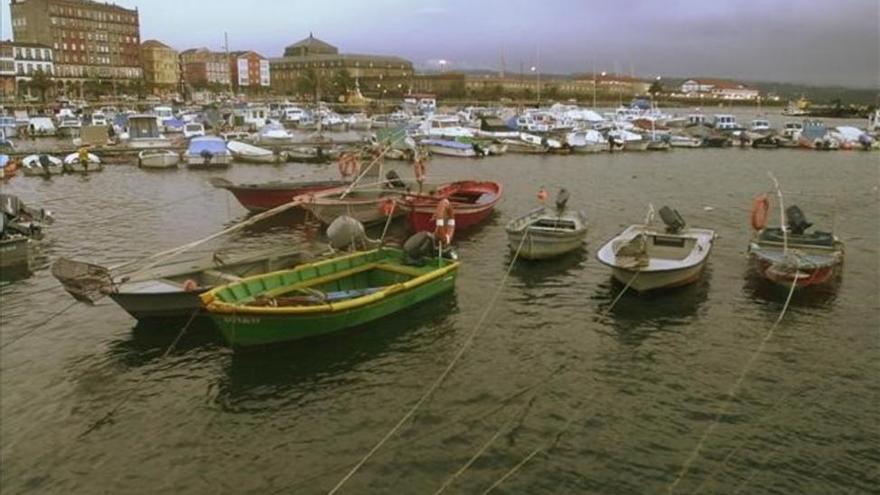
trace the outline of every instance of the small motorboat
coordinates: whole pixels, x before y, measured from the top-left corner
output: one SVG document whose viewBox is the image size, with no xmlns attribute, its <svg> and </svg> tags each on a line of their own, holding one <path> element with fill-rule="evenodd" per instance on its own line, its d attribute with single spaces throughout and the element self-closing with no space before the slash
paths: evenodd
<svg viewBox="0 0 880 495">
<path fill-rule="evenodd" d="M 46 177 L 54 175 L 59 175 L 64 172 L 63 161 L 57 157 L 45 154 L 39 155 L 30 155 L 22 159 L 22 165 L 24 176 L 41 176 Z"/>
<path fill-rule="evenodd" d="M 210 182 L 215 187 L 225 189 L 233 194 L 242 206 L 252 212 L 259 212 L 268 210 L 290 202 L 296 196 L 323 191 L 348 185 L 348 182 L 340 180 L 321 180 L 290 182 L 275 181 L 262 183 L 239 184 L 233 183 L 223 178 L 215 177 Z"/>
<path fill-rule="evenodd" d="M 266 345 L 327 334 L 364 324 L 395 313 L 454 289 L 459 263 L 442 257 L 417 263 L 411 263 L 404 251 L 394 248 L 384 247 L 378 249 L 340 256 L 291 269 L 248 278 L 216 288 L 200 296 L 205 308 L 227 342 L 233 348 Z"/>
<path fill-rule="evenodd" d="M 144 150 L 139 152 L 138 157 L 138 166 L 143 168 L 158 169 L 176 168 L 180 160 L 180 155 L 176 152 L 168 150 L 162 150 L 156 149 L 154 150 Z"/>
<path fill-rule="evenodd" d="M 703 144 L 703 140 L 697 137 L 689 136 L 685 135 L 671 134 L 669 143 L 671 147 L 686 148 L 700 148 Z"/>
<path fill-rule="evenodd" d="M 806 218 L 800 208 L 794 205 L 785 210 L 786 225 L 782 227 L 766 227 L 766 220 L 769 209 L 769 199 L 764 195 L 755 200 L 752 213 L 752 225 L 754 232 L 747 251 L 758 273 L 764 278 L 772 282 L 788 288 L 795 284 L 795 289 L 825 284 L 834 281 L 840 273 L 844 258 L 844 243 L 831 232 L 818 231 L 806 232 L 812 225 Z"/>
<path fill-rule="evenodd" d="M 780 147 L 778 138 L 773 135 L 766 135 L 752 140 L 752 147 L 758 149 L 776 149 Z"/>
<path fill-rule="evenodd" d="M 276 164 L 284 162 L 288 159 L 285 152 L 277 152 L 248 144 L 243 142 L 233 140 L 227 142 L 226 146 L 236 160 L 246 162 L 255 163 Z"/>
<path fill-rule="evenodd" d="M 540 207 L 510 221 L 506 227 L 509 245 L 512 252 L 519 250 L 519 257 L 532 260 L 547 259 L 563 255 L 581 248 L 588 230 L 588 221 L 585 213 L 581 211 L 574 211 L 567 208 L 568 192 L 562 188 L 557 198 L 555 208 Z"/>
<path fill-rule="evenodd" d="M 100 159 L 97 155 L 90 153 L 87 154 L 88 158 L 87 163 L 82 163 L 80 159 L 80 152 L 72 153 L 66 156 L 63 161 L 63 167 L 66 172 L 71 173 L 83 173 L 98 172 L 103 170 L 103 165 Z"/>
<path fill-rule="evenodd" d="M 229 166 L 232 160 L 232 155 L 226 147 L 226 143 L 221 138 L 213 136 L 199 137 L 193 138 L 183 156 L 187 165 L 192 168 L 208 168 L 225 167 Z"/>
<path fill-rule="evenodd" d="M 427 139 L 420 142 L 421 145 L 426 147 L 431 154 L 435 155 L 470 158 L 486 156 L 489 153 L 477 145 L 473 144 L 464 143 L 449 139 Z"/>
<path fill-rule="evenodd" d="M 299 147 L 285 152 L 288 160 L 297 163 L 322 164 L 328 163 L 337 159 L 341 155 L 340 151 L 334 148 L 327 149 L 322 146 L 314 147 Z"/>
<path fill-rule="evenodd" d="M 91 300 L 106 295 L 137 320 L 176 319 L 188 318 L 201 307 L 199 296 L 214 287 L 248 277 L 290 268 L 303 261 L 300 249 L 284 248 L 237 254 L 221 255 L 216 253 L 191 259 L 168 263 L 126 276 L 115 276 L 106 268 L 87 263 L 61 258 L 52 267 L 52 273 L 76 299 Z M 87 281 L 85 285 L 75 285 L 80 280 Z"/>
<path fill-rule="evenodd" d="M 597 253 L 598 260 L 603 264 L 612 268 L 612 274 L 615 279 L 639 292 L 683 286 L 697 281 L 703 272 L 716 236 L 714 230 L 688 227 L 676 210 L 665 206 L 658 211 L 666 227 L 660 228 L 651 224 L 653 209 L 645 224 L 632 225 L 606 243 Z"/>
<path fill-rule="evenodd" d="M 435 227 L 435 214 L 439 204 L 443 199 L 448 200 L 453 210 L 457 230 L 463 230 L 483 222 L 492 212 L 502 197 L 502 186 L 499 182 L 466 180 L 444 184 L 425 194 L 410 193 L 399 197 L 398 202 L 402 210 L 407 212 L 407 219 L 411 230 L 415 232 L 428 231 L 433 231 Z"/>
<path fill-rule="evenodd" d="M 568 134 L 566 138 L 566 142 L 571 148 L 574 153 L 595 153 L 607 151 L 609 146 L 606 138 L 598 131 L 591 129 L 575 131 Z"/>
<path fill-rule="evenodd" d="M 293 136 L 283 125 L 276 123 L 269 123 L 258 132 L 255 139 L 258 144 L 288 144 L 292 141 Z"/>
</svg>

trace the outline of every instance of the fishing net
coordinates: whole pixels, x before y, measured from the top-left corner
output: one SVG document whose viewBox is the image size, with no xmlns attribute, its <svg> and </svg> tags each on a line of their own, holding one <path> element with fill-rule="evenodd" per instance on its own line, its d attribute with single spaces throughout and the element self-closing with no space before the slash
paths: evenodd
<svg viewBox="0 0 880 495">
<path fill-rule="evenodd" d="M 112 290 L 113 284 L 113 279 L 108 269 L 101 266 L 72 260 L 65 258 L 60 258 L 52 265 L 51 273 L 74 298 L 83 302 L 94 303 Z"/>
</svg>

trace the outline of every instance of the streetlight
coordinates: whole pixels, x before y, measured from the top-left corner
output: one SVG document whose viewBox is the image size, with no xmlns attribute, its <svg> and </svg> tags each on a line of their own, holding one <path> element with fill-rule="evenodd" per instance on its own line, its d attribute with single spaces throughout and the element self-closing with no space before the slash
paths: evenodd
<svg viewBox="0 0 880 495">
<path fill-rule="evenodd" d="M 447 64 L 447 60 L 443 59 L 442 59 L 438 61 L 438 62 L 441 74 L 443 72 L 446 64 Z"/>
<path fill-rule="evenodd" d="M 531 66 L 530 71 L 536 73 L 536 83 L 537 99 L 537 103 L 539 107 L 540 105 L 540 97 L 541 93 L 540 80 L 540 72 L 539 72 L 537 67 L 535 66 Z"/>
</svg>

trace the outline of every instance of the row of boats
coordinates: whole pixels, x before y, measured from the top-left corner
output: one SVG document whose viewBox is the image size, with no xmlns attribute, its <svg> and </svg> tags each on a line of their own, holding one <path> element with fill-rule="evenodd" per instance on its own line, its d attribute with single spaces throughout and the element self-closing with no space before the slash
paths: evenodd
<svg viewBox="0 0 880 495">
<path fill-rule="evenodd" d="M 72 295 L 85 300 L 107 295 L 137 319 L 186 318 L 199 310 L 209 314 L 231 347 L 248 347 L 301 339 L 360 325 L 394 313 L 453 289 L 461 262 L 451 244 L 455 233 L 484 223 L 502 197 L 503 185 L 492 181 L 466 180 L 430 185 L 417 173 L 417 181 L 405 181 L 395 174 L 381 175 L 381 169 L 371 184 L 366 173 L 358 173 L 355 182 L 312 182 L 238 185 L 215 179 L 214 185 L 230 191 L 250 209 L 268 214 L 295 206 L 303 208 L 327 226 L 330 245 L 346 252 L 303 264 L 300 250 L 292 249 L 235 256 L 211 256 L 123 274 L 96 265 L 61 259 L 53 267 L 53 273 Z M 689 227 L 675 209 L 664 207 L 658 211 L 662 224 L 654 221 L 653 207 L 644 222 L 633 224 L 605 242 L 595 256 L 627 290 L 644 291 L 662 290 L 697 282 L 704 271 L 717 235 L 712 229 Z M 759 274 L 774 283 L 801 288 L 829 283 L 835 278 L 843 261 L 843 243 L 830 232 L 814 231 L 797 206 L 787 208 L 783 225 L 768 227 L 769 199 L 761 195 L 753 205 L 749 253 Z M 568 207 L 568 193 L 562 190 L 553 205 L 545 205 L 546 193 L 539 194 L 542 205 L 510 220 L 505 228 L 513 260 L 549 259 L 582 249 L 590 226 L 585 212 Z M 367 238 L 363 224 L 391 221 L 405 215 L 412 235 L 400 248 Z"/>
</svg>

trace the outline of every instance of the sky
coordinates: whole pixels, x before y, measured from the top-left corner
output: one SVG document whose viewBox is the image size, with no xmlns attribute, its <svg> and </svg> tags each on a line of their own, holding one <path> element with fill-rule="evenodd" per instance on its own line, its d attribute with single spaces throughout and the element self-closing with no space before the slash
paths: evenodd
<svg viewBox="0 0 880 495">
<path fill-rule="evenodd" d="M 446 60 L 445 70 L 502 69 L 502 58 L 509 73 L 536 66 L 544 73 L 607 71 L 640 76 L 723 77 L 741 80 L 786 82 L 880 89 L 880 1 L 872 0 L 576 0 L 114 0 L 119 5 L 139 8 L 142 40 L 157 39 L 179 50 L 203 46 L 221 50 L 227 31 L 231 50 L 252 49 L 268 57 L 280 57 L 286 46 L 313 33 L 317 37 L 339 47 L 341 52 L 398 55 L 413 61 L 419 69 L 439 69 L 439 60 Z M 2 35 L 10 37 L 9 2 L 2 0 Z"/>
</svg>

